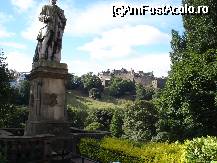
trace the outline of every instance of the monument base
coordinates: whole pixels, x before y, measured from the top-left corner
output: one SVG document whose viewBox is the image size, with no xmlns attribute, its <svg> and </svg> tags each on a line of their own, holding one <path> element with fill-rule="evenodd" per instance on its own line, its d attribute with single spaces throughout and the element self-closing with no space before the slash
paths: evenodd
<svg viewBox="0 0 217 163">
<path fill-rule="evenodd" d="M 25 135 L 28 136 L 40 135 L 47 134 L 51 134 L 57 136 L 65 136 L 69 134 L 70 132 L 70 124 L 69 122 L 65 122 L 49 121 L 27 121 L 27 127 L 26 125 Z"/>
<path fill-rule="evenodd" d="M 63 63 L 60 63 L 53 61 L 40 60 L 40 61 L 33 63 L 32 70 L 30 76 L 30 93 L 29 108 L 30 112 L 26 126 L 25 135 L 31 136 L 43 134 L 66 135 L 69 131 L 70 124 L 67 121 L 66 98 L 66 90 L 65 86 L 68 73 L 67 65 Z"/>
</svg>

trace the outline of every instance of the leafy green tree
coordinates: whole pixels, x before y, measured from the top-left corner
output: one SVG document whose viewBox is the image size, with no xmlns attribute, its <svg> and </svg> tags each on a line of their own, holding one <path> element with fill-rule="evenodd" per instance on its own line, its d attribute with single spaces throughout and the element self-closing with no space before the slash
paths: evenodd
<svg viewBox="0 0 217 163">
<path fill-rule="evenodd" d="M 88 115 L 87 111 L 84 109 L 73 108 L 69 106 L 68 105 L 67 110 L 68 119 L 71 123 L 73 128 L 74 127 L 82 129 L 85 127 L 85 123 L 83 122 L 85 122 Z"/>
<path fill-rule="evenodd" d="M 123 132 L 122 125 L 123 125 L 123 121 L 124 115 L 123 117 L 124 113 L 123 110 L 117 110 L 119 109 L 115 110 L 114 114 L 113 114 L 110 126 L 110 130 L 112 134 L 112 136 L 116 137 L 118 138 L 122 136 Z"/>
<path fill-rule="evenodd" d="M 172 39 L 170 43 L 171 43 L 171 47 L 172 51 L 170 52 L 170 56 L 172 64 L 174 64 L 179 61 L 180 61 L 184 58 L 186 53 L 184 53 L 186 49 L 186 37 L 185 35 L 181 36 L 180 36 L 178 32 L 174 30 L 172 30 Z"/>
<path fill-rule="evenodd" d="M 124 137 L 137 141 L 147 141 L 151 140 L 152 136 L 153 136 L 157 133 L 154 132 L 156 131 L 155 124 L 157 120 L 157 113 L 156 109 L 152 103 L 146 101 L 140 100 L 142 101 L 137 101 L 132 105 L 125 111 L 124 121 L 123 128 L 124 133 Z"/>
<path fill-rule="evenodd" d="M 30 86 L 30 82 L 26 80 L 25 80 L 21 82 L 20 85 L 19 91 L 20 99 L 20 104 L 27 105 L 28 105 L 29 101 Z"/>
<path fill-rule="evenodd" d="M 113 110 L 111 109 L 104 109 L 100 108 L 98 109 L 94 109 L 89 112 L 86 122 L 86 126 L 88 126 L 90 124 L 94 122 L 100 123 L 103 127 L 100 129 L 107 131 L 109 131 L 109 128 L 113 114 Z"/>
<path fill-rule="evenodd" d="M 134 94 L 135 90 L 135 86 L 134 82 L 133 82 L 129 80 L 124 80 L 120 78 L 112 77 L 111 81 L 110 82 L 109 88 L 108 88 L 109 90 L 109 94 L 114 97 L 120 97 L 126 94 Z"/>
<path fill-rule="evenodd" d="M 73 74 L 68 74 L 67 81 L 67 88 L 68 90 L 77 89 L 82 89 L 83 88 L 83 84 L 81 80 L 81 77 L 76 76 Z"/>
<path fill-rule="evenodd" d="M 85 89 L 88 93 L 90 89 L 95 88 L 99 89 L 101 92 L 103 89 L 102 84 L 100 78 L 98 76 L 91 74 L 93 73 L 88 73 L 86 74 L 81 76 L 81 80 L 83 84 L 84 89 Z"/>
<path fill-rule="evenodd" d="M 215 102 L 216 94 L 216 87 L 217 71 L 216 73 L 217 63 L 216 61 L 217 57 L 217 50 L 210 50 L 205 53 L 200 55 L 192 53 L 190 59 L 181 61 L 173 66 L 172 72 L 166 85 L 165 89 L 160 97 L 159 108 L 161 120 L 159 122 L 159 131 L 164 131 L 172 133 L 174 135 L 174 139 L 185 139 L 185 138 L 209 134 L 213 135 L 217 135 L 216 129 L 217 123 L 216 119 L 217 113 L 217 106 Z"/>
<path fill-rule="evenodd" d="M 206 15 L 184 15 L 183 17 L 185 32 L 184 36 L 178 36 L 177 32 L 173 33 L 171 44 L 172 48 L 171 57 L 172 63 L 171 68 L 165 89 L 163 90 L 157 103 L 160 117 L 160 119 L 157 124 L 157 133 L 165 132 L 170 134 L 171 139 L 175 140 L 179 139 L 182 140 L 186 138 L 190 138 L 203 135 L 217 135 L 216 129 L 217 123 L 216 119 L 217 113 L 216 97 L 217 83 L 216 85 L 217 77 L 216 71 L 217 65 L 217 54 L 216 50 L 217 44 L 217 38 L 216 34 L 217 28 L 217 15 L 216 11 L 217 7 L 217 1 L 213 0 L 183 0 L 183 4 L 187 4 L 195 7 L 205 5 L 210 7 L 210 13 Z"/>
<path fill-rule="evenodd" d="M 208 6 L 209 8 L 209 13 L 205 15 L 184 15 L 183 18 L 184 25 L 186 36 L 187 42 L 187 46 L 188 50 L 196 53 L 200 55 L 201 53 L 205 53 L 208 49 L 212 49 L 217 47 L 217 34 L 216 36 L 217 30 L 217 1 L 215 0 L 183 0 L 183 5 L 186 4 L 189 6 L 193 6 L 196 8 L 199 6 Z"/>
<path fill-rule="evenodd" d="M 139 100 L 151 100 L 153 95 L 155 94 L 155 90 L 151 88 L 144 88 L 143 85 L 139 84 L 137 84 L 136 87 L 136 99 Z"/>
<path fill-rule="evenodd" d="M 9 80 L 10 82 L 10 74 L 7 66 L 8 66 L 6 62 L 5 63 L 6 59 L 4 56 L 4 53 L 2 49 L 0 51 L 0 89 L 1 87 L 0 92 L 0 107 L 4 107 L 5 104 L 9 103 L 10 99 L 10 95 L 11 91 L 10 86 Z"/>
</svg>

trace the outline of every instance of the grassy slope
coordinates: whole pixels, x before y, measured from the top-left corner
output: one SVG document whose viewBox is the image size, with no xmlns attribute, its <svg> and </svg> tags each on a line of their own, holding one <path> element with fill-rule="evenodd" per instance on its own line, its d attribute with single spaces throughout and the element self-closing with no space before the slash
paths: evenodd
<svg viewBox="0 0 217 163">
<path fill-rule="evenodd" d="M 125 108 L 127 104 L 131 104 L 132 102 L 133 101 L 122 99 L 118 99 L 112 98 L 108 96 L 104 95 L 102 95 L 102 99 L 98 100 L 94 100 L 84 95 L 78 91 L 77 91 L 74 90 L 67 94 L 67 104 L 71 106 L 72 108 L 83 109 L 108 108 Z"/>
</svg>

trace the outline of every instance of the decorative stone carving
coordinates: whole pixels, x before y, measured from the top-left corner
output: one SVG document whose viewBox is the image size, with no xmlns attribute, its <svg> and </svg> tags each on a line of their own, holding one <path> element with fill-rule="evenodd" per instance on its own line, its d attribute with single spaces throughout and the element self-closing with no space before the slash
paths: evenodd
<svg viewBox="0 0 217 163">
<path fill-rule="evenodd" d="M 38 41 L 37 47 L 36 45 L 35 55 L 33 59 L 33 62 L 37 62 L 42 59 L 51 61 L 55 61 L 60 62 L 61 58 L 62 39 L 67 19 L 65 18 L 64 14 L 64 10 L 60 9 L 56 4 L 56 0 L 50 0 L 50 4 L 48 5 L 43 6 L 42 10 L 39 17 L 39 21 L 43 22 L 44 23 L 44 27 L 40 29 L 37 39 Z"/>
</svg>

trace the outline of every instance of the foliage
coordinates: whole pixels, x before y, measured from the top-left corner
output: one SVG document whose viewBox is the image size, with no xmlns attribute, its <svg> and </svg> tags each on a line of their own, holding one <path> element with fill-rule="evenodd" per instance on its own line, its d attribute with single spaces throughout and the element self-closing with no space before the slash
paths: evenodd
<svg viewBox="0 0 217 163">
<path fill-rule="evenodd" d="M 190 141 L 189 140 L 185 141 L 185 157 L 188 163 L 189 162 L 206 162 L 217 161 L 217 138 L 215 137 L 211 137 L 210 136 L 206 137 L 196 138 Z"/>
<path fill-rule="evenodd" d="M 173 140 L 178 139 L 182 140 L 186 138 L 189 138 L 197 136 L 210 134 L 211 135 L 217 135 L 216 129 L 217 123 L 216 119 L 217 113 L 217 107 L 215 99 L 216 99 L 216 95 L 217 67 L 217 50 L 209 50 L 205 53 L 200 55 L 193 53 L 191 53 L 189 59 L 183 60 L 178 62 L 172 66 L 172 72 L 170 75 L 165 88 L 161 95 L 159 100 L 157 104 L 159 109 L 160 119 L 158 123 L 158 132 L 170 132 L 173 136 Z"/>
<path fill-rule="evenodd" d="M 86 126 L 94 122 L 100 123 L 102 126 L 102 128 L 100 129 L 107 131 L 109 130 L 109 128 L 111 121 L 113 113 L 113 110 L 111 109 L 106 109 L 100 108 L 98 109 L 94 109 L 89 111 L 88 117 L 86 122 Z"/>
<path fill-rule="evenodd" d="M 183 140 L 187 138 L 191 138 L 204 135 L 217 135 L 217 131 L 216 129 L 217 123 L 216 119 L 217 113 L 216 97 L 217 93 L 216 83 L 217 79 L 217 53 L 216 49 L 217 45 L 217 37 L 215 33 L 217 32 L 217 15 L 216 11 L 217 7 L 217 2 L 214 0 L 183 0 L 183 5 L 185 4 L 190 5 L 195 7 L 204 5 L 209 6 L 210 13 L 206 15 L 184 15 L 183 18 L 185 31 L 183 36 L 180 36 L 177 31 L 172 30 L 172 39 L 171 43 L 172 51 L 170 54 L 172 63 L 171 70 L 165 88 L 161 94 L 158 102 L 157 103 L 160 117 L 157 126 L 157 132 L 166 132 L 170 134 L 172 140 Z"/>
<path fill-rule="evenodd" d="M 89 97 L 95 99 L 100 99 L 101 97 L 101 93 L 99 89 L 97 88 L 91 88 L 89 92 Z"/>
<path fill-rule="evenodd" d="M 93 88 L 98 88 L 101 92 L 103 88 L 102 85 L 100 78 L 98 76 L 91 74 L 93 73 L 88 73 L 86 74 L 81 76 L 81 80 L 83 84 L 84 89 L 87 91 L 88 91 Z"/>
<path fill-rule="evenodd" d="M 21 128 L 19 127 L 23 128 L 26 120 L 27 120 L 28 116 L 28 112 L 26 108 L 17 108 L 13 105 L 8 104 L 1 107 L 0 108 L 0 128 Z"/>
<path fill-rule="evenodd" d="M 113 115 L 112 118 L 110 126 L 110 130 L 112 134 L 112 136 L 116 137 L 118 138 L 122 136 L 123 132 L 122 125 L 123 125 L 124 111 L 122 110 L 117 110 L 119 109 L 115 110 Z"/>
<path fill-rule="evenodd" d="M 21 82 L 20 85 L 18 94 L 19 92 L 17 99 L 17 103 L 15 104 L 22 105 L 28 105 L 29 101 L 30 86 L 30 82 L 26 80 L 25 80 Z"/>
<path fill-rule="evenodd" d="M 135 90 L 135 86 L 134 82 L 133 82 L 129 80 L 124 80 L 120 78 L 115 77 L 111 77 L 113 78 L 111 79 L 110 84 L 108 88 L 109 88 L 109 94 L 114 97 L 120 97 L 128 93 L 129 94 L 134 94 Z"/>
<path fill-rule="evenodd" d="M 216 48 L 217 46 L 217 35 L 216 37 L 217 29 L 217 12 L 216 14 L 217 6 L 217 1 L 215 0 L 183 0 L 183 5 L 186 4 L 189 6 L 193 6 L 196 8 L 199 6 L 208 6 L 210 11 L 208 14 L 204 15 L 194 15 L 188 16 L 190 15 L 184 15 L 183 18 L 184 26 L 186 35 L 187 45 L 188 50 L 200 54 L 205 52 L 209 49 Z"/>
<path fill-rule="evenodd" d="M 170 56 L 172 64 L 176 64 L 175 63 L 180 61 L 185 57 L 185 53 L 184 53 L 186 49 L 186 39 L 185 35 L 181 36 L 180 36 L 178 32 L 174 30 L 172 30 L 172 39 L 170 43 L 171 43 L 171 47 L 172 51 L 170 52 Z"/>
<path fill-rule="evenodd" d="M 153 135 L 155 135 L 155 124 L 157 120 L 157 113 L 156 109 L 152 103 L 150 102 L 144 101 L 140 100 L 142 101 L 136 101 L 134 104 L 127 108 L 127 109 L 125 112 L 123 128 L 126 139 L 127 138 L 137 141 L 145 141 L 150 140 Z"/>
<path fill-rule="evenodd" d="M 85 156 L 98 161 L 103 162 L 113 162 L 117 161 L 127 163 L 141 163 L 145 162 L 154 163 L 177 162 L 184 162 L 183 159 L 182 155 L 183 155 L 182 145 L 173 143 L 174 144 L 160 143 L 151 143 L 142 145 L 142 147 L 137 147 L 134 143 L 127 140 L 118 139 L 112 138 L 104 138 L 103 140 L 99 141 L 97 141 L 93 139 L 81 139 L 81 141 L 79 145 L 79 149 L 82 156 Z"/>
<path fill-rule="evenodd" d="M 155 91 L 154 93 L 154 89 L 148 88 L 144 88 L 143 85 L 139 84 L 136 84 L 136 99 L 139 100 L 151 100 L 153 95 L 154 95 Z"/>
<path fill-rule="evenodd" d="M 0 107 L 4 107 L 4 105 L 8 104 L 10 100 L 10 96 L 11 92 L 10 85 L 9 80 L 10 82 L 10 75 L 9 71 L 7 67 L 7 63 L 5 62 L 6 58 L 4 57 L 4 53 L 2 49 L 0 49 L 0 89 L 1 87 L 0 92 L 0 105 L 3 105 L 1 106 Z"/>
<path fill-rule="evenodd" d="M 85 122 L 88 115 L 87 111 L 83 109 L 74 108 L 70 106 L 67 107 L 68 116 L 68 120 L 72 123 L 72 127 L 74 127 L 82 129 L 85 127 L 84 121 Z"/>
<path fill-rule="evenodd" d="M 94 122 L 90 123 L 87 127 L 86 125 L 85 130 L 92 131 L 100 130 L 104 130 L 104 127 L 101 123 L 97 122 Z"/>
<path fill-rule="evenodd" d="M 83 84 L 81 80 L 81 77 L 76 76 L 72 74 L 68 74 L 67 80 L 67 84 L 66 87 L 68 90 L 77 89 L 82 89 L 83 88 Z"/>
</svg>

